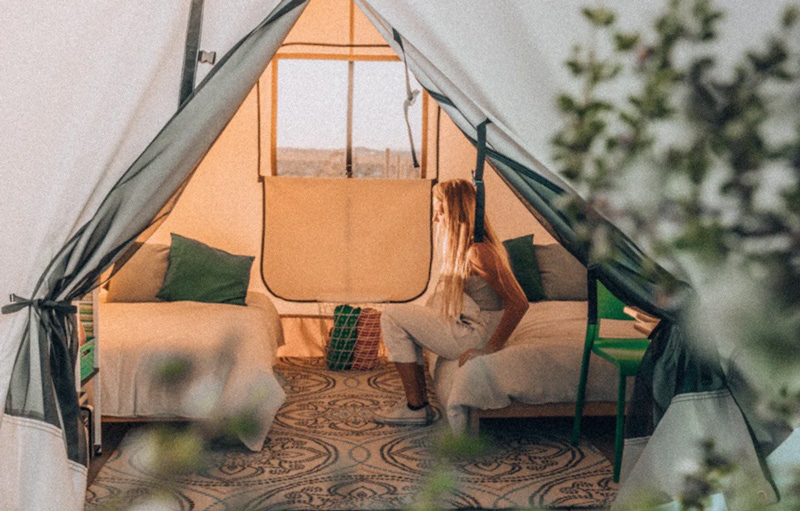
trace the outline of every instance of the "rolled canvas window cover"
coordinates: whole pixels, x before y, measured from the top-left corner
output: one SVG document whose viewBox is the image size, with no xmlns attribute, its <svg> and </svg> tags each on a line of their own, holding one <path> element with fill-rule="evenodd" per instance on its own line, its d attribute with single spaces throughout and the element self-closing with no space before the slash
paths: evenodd
<svg viewBox="0 0 800 511">
<path fill-rule="evenodd" d="M 338 178 L 273 177 L 264 177 L 264 223 L 262 275 L 269 290 L 280 298 L 293 301 L 385 302 L 400 302 L 412 300 L 425 292 L 430 275 L 432 253 L 431 214 L 431 181 L 422 179 L 394 180 L 369 180 Z"/>
</svg>

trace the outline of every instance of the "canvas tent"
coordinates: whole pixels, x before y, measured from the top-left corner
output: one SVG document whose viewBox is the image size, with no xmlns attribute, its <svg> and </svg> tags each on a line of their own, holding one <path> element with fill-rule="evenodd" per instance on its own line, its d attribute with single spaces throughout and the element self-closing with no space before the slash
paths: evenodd
<svg viewBox="0 0 800 511">
<path fill-rule="evenodd" d="M 58 501 L 62 509 L 81 509 L 86 472 L 70 365 L 75 348 L 65 319 L 70 312 L 66 302 L 89 291 L 100 274 L 141 234 L 154 231 L 173 205 L 176 193 L 243 103 L 308 2 L 297 0 L 242 1 L 234 8 L 220 1 L 126 3 L 110 0 L 92 5 L 32 6 L 15 1 L 6 8 L 10 29 L 1 34 L 2 47 L 28 49 L 0 79 L 0 88 L 8 113 L 2 127 L 3 206 L 11 218 L 3 223 L 0 296 L 18 295 L 0 318 L 2 349 L 0 353 L 0 393 L 6 404 L 0 428 L 2 495 L 10 509 L 43 509 Z M 573 192 L 547 165 L 549 133 L 559 123 L 552 104 L 556 92 L 570 82 L 561 65 L 571 45 L 563 43 L 564 26 L 582 27 L 578 3 L 540 4 L 517 2 L 498 4 L 439 2 L 429 5 L 381 0 L 355 2 L 394 51 L 405 56 L 414 75 L 468 139 L 479 145 L 480 127 L 485 127 L 487 159 L 528 210 L 547 225 L 548 232 L 585 264 L 590 264 L 586 248 L 580 245 L 568 220 L 553 206 L 553 198 Z M 596 268 L 607 287 L 627 301 L 668 320 L 653 339 L 665 350 L 682 350 L 684 345 L 674 312 L 657 306 L 655 286 L 640 276 L 645 257 L 621 232 L 614 230 L 623 258 Z M 187 22 L 198 19 L 199 49 L 214 49 L 218 57 L 213 67 L 197 67 L 193 87 L 185 88 Z M 709 378 L 699 378 L 672 393 L 706 390 L 725 396 L 724 382 L 712 367 Z M 660 408 L 649 408 L 640 433 L 647 436 L 666 412 L 667 403 L 659 402 Z M 753 19 L 773 20 L 765 12 L 742 9 L 737 28 L 754 26 Z M 626 3 L 633 18 L 647 19 L 652 6 Z M 682 358 L 681 374 L 705 371 L 707 366 Z M 742 420 L 733 409 L 730 418 Z"/>
</svg>

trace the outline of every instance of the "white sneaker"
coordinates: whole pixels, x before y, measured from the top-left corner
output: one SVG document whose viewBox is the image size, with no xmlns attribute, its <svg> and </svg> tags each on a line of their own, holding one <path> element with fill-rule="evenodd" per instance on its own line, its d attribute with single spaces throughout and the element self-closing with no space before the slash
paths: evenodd
<svg viewBox="0 0 800 511">
<path fill-rule="evenodd" d="M 399 400 L 396 404 L 390 407 L 382 409 L 374 413 L 373 420 L 380 424 L 395 426 L 401 426 L 416 425 L 425 426 L 433 423 L 435 419 L 435 415 L 433 409 L 430 404 L 425 405 L 424 407 L 418 410 L 411 410 L 408 406 L 407 402 L 404 398 Z"/>
</svg>

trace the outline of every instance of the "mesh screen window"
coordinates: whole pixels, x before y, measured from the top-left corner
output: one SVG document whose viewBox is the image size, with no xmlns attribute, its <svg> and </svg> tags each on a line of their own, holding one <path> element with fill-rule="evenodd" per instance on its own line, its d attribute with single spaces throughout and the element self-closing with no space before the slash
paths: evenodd
<svg viewBox="0 0 800 511">
<path fill-rule="evenodd" d="M 345 175 L 349 152 L 353 177 L 403 179 L 420 177 L 420 169 L 413 167 L 409 140 L 403 105 L 406 96 L 405 71 L 402 61 L 354 61 L 302 59 L 281 59 L 278 68 L 276 132 L 276 155 L 277 175 L 307 177 L 341 177 Z M 418 161 L 420 157 L 422 135 L 422 99 L 419 95 L 409 110 L 409 119 Z M 348 90 L 352 88 L 352 127 L 348 125 Z M 412 89 L 421 90 L 413 75 L 409 75 Z"/>
</svg>

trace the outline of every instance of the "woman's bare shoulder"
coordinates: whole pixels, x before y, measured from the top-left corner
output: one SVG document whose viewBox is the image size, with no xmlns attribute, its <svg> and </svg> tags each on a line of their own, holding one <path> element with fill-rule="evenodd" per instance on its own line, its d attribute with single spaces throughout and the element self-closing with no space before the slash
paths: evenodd
<svg viewBox="0 0 800 511">
<path fill-rule="evenodd" d="M 468 256 L 471 260 L 475 260 L 489 258 L 494 258 L 494 252 L 488 244 L 484 242 L 476 242 L 471 245 L 468 250 Z"/>
<path fill-rule="evenodd" d="M 483 242 L 473 243 L 468 252 L 469 263 L 480 273 L 495 272 L 498 264 L 498 256 L 495 250 L 488 244 Z"/>
</svg>

